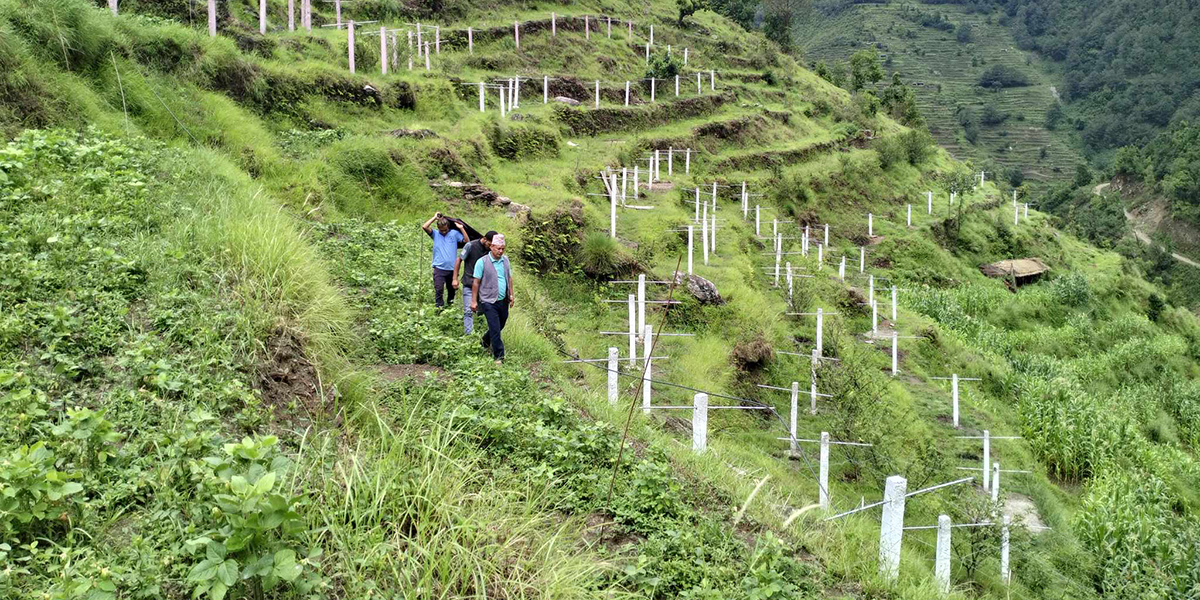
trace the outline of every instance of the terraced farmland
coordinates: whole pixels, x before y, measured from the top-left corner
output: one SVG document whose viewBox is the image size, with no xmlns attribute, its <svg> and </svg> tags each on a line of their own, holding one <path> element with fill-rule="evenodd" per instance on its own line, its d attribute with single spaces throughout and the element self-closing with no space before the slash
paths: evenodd
<svg viewBox="0 0 1200 600">
<path fill-rule="evenodd" d="M 980 163 L 991 160 L 999 170 L 1013 165 L 1022 169 L 1028 181 L 1045 182 L 1069 178 L 1083 158 L 1072 145 L 1066 131 L 1048 131 L 1044 126 L 1046 109 L 1056 100 L 1053 78 L 1043 71 L 1036 55 L 1018 49 L 1006 28 L 998 23 L 999 13 L 987 14 L 969 13 L 957 6 L 894 4 L 859 5 L 832 18 L 816 17 L 802 26 L 799 41 L 808 61 L 845 62 L 855 51 L 872 46 L 878 49 L 889 75 L 897 71 L 916 91 L 919 107 L 938 143 L 949 150 L 956 158 Z M 1029 78 L 1030 86 L 994 90 L 978 87 L 979 75 L 997 63 L 1018 70 Z M 916 11 L 943 14 L 954 27 L 966 22 L 973 27 L 973 42 L 959 43 L 954 32 L 924 26 L 906 16 Z M 968 141 L 957 116 L 961 109 L 973 111 L 977 121 L 989 104 L 1008 117 L 998 125 L 979 124 L 979 134 L 974 143 Z"/>
</svg>

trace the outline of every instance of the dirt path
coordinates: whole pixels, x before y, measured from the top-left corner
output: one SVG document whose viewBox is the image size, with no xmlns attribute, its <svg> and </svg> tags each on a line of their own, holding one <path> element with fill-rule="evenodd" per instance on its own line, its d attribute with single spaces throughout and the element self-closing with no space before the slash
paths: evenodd
<svg viewBox="0 0 1200 600">
<path fill-rule="evenodd" d="M 1136 239 L 1147 246 L 1153 243 L 1150 237 L 1138 228 L 1138 224 L 1134 216 L 1128 211 L 1123 209 L 1124 216 L 1130 224 Z M 1200 269 L 1200 263 L 1199 263 L 1177 253 L 1172 253 L 1172 257 L 1180 262 Z M 1112 183 L 1107 182 L 1096 185 L 1093 190 L 1094 194 L 1098 195 Z"/>
</svg>

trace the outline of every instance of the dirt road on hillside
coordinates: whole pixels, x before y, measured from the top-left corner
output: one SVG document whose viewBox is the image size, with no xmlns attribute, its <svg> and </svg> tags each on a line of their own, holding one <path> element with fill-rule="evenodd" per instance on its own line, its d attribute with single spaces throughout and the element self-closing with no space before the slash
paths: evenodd
<svg viewBox="0 0 1200 600">
<path fill-rule="evenodd" d="M 1147 246 L 1153 243 L 1149 236 L 1138 228 L 1138 223 L 1133 215 L 1128 211 L 1123 209 L 1124 216 L 1130 224 L 1136 239 Z M 1199 263 L 1177 253 L 1172 253 L 1172 257 L 1180 262 L 1200 269 L 1200 263 Z M 1098 195 L 1112 183 L 1107 182 L 1096 185 L 1093 190 L 1094 194 Z"/>
</svg>

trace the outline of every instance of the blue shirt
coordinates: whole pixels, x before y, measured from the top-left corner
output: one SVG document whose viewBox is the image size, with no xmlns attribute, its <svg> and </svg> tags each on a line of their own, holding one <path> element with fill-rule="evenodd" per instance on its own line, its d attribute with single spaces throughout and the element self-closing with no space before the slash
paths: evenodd
<svg viewBox="0 0 1200 600">
<path fill-rule="evenodd" d="M 454 264 L 457 256 L 458 246 L 458 242 L 463 240 L 462 234 L 457 230 L 453 229 L 443 236 L 438 230 L 435 229 L 430 233 L 433 240 L 433 254 L 432 267 L 438 269 L 450 271 L 454 270 Z"/>
<path fill-rule="evenodd" d="M 497 302 L 504 299 L 507 294 L 507 274 L 504 267 L 504 259 L 503 254 L 500 259 L 495 259 L 490 252 L 487 255 L 476 261 L 473 276 L 476 279 L 482 280 L 484 272 L 484 260 L 490 260 L 497 273 L 497 281 L 498 291 Z"/>
</svg>

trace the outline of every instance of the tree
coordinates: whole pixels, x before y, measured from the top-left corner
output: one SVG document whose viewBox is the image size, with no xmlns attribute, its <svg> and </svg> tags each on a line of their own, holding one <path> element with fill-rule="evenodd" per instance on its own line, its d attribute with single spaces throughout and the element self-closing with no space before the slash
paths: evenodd
<svg viewBox="0 0 1200 600">
<path fill-rule="evenodd" d="M 1052 131 L 1057 128 L 1059 124 L 1065 116 L 1058 102 L 1053 102 L 1047 110 L 1045 116 L 1045 128 Z"/>
<path fill-rule="evenodd" d="M 967 141 L 974 145 L 977 142 L 980 131 L 978 125 L 972 121 L 968 123 L 964 126 L 964 134 Z"/>
<path fill-rule="evenodd" d="M 850 59 L 851 81 L 851 91 L 857 92 L 869 84 L 874 84 L 883 78 L 883 73 L 876 50 L 872 48 L 856 52 Z"/>
<path fill-rule="evenodd" d="M 931 135 L 925 131 L 917 130 L 910 130 L 899 137 L 909 164 L 916 166 L 922 163 L 934 154 L 934 141 Z"/>
<path fill-rule="evenodd" d="M 1074 180 L 1074 186 L 1077 188 L 1089 185 L 1092 181 L 1092 173 L 1084 163 L 1077 166 L 1076 173 Z"/>
<path fill-rule="evenodd" d="M 993 126 L 1001 124 L 1008 119 L 1008 115 L 1001 111 L 994 104 L 988 104 L 984 109 L 981 116 L 981 121 L 984 125 Z"/>
<path fill-rule="evenodd" d="M 1004 169 L 1002 176 L 1013 188 L 1019 188 L 1024 182 L 1025 177 L 1023 170 L 1018 167 L 1012 166 Z"/>
<path fill-rule="evenodd" d="M 973 27 L 968 23 L 964 22 L 959 25 L 956 34 L 956 38 L 959 43 L 970 43 L 974 41 L 973 32 Z"/>
<path fill-rule="evenodd" d="M 979 78 L 978 83 L 979 87 L 992 88 L 1020 87 L 1029 85 L 1028 77 L 1023 73 L 1012 67 L 1002 64 L 995 64 L 987 69 Z"/>
<path fill-rule="evenodd" d="M 683 28 L 685 18 L 706 7 L 704 0 L 676 0 L 679 14 L 678 21 L 678 27 Z"/>
</svg>

